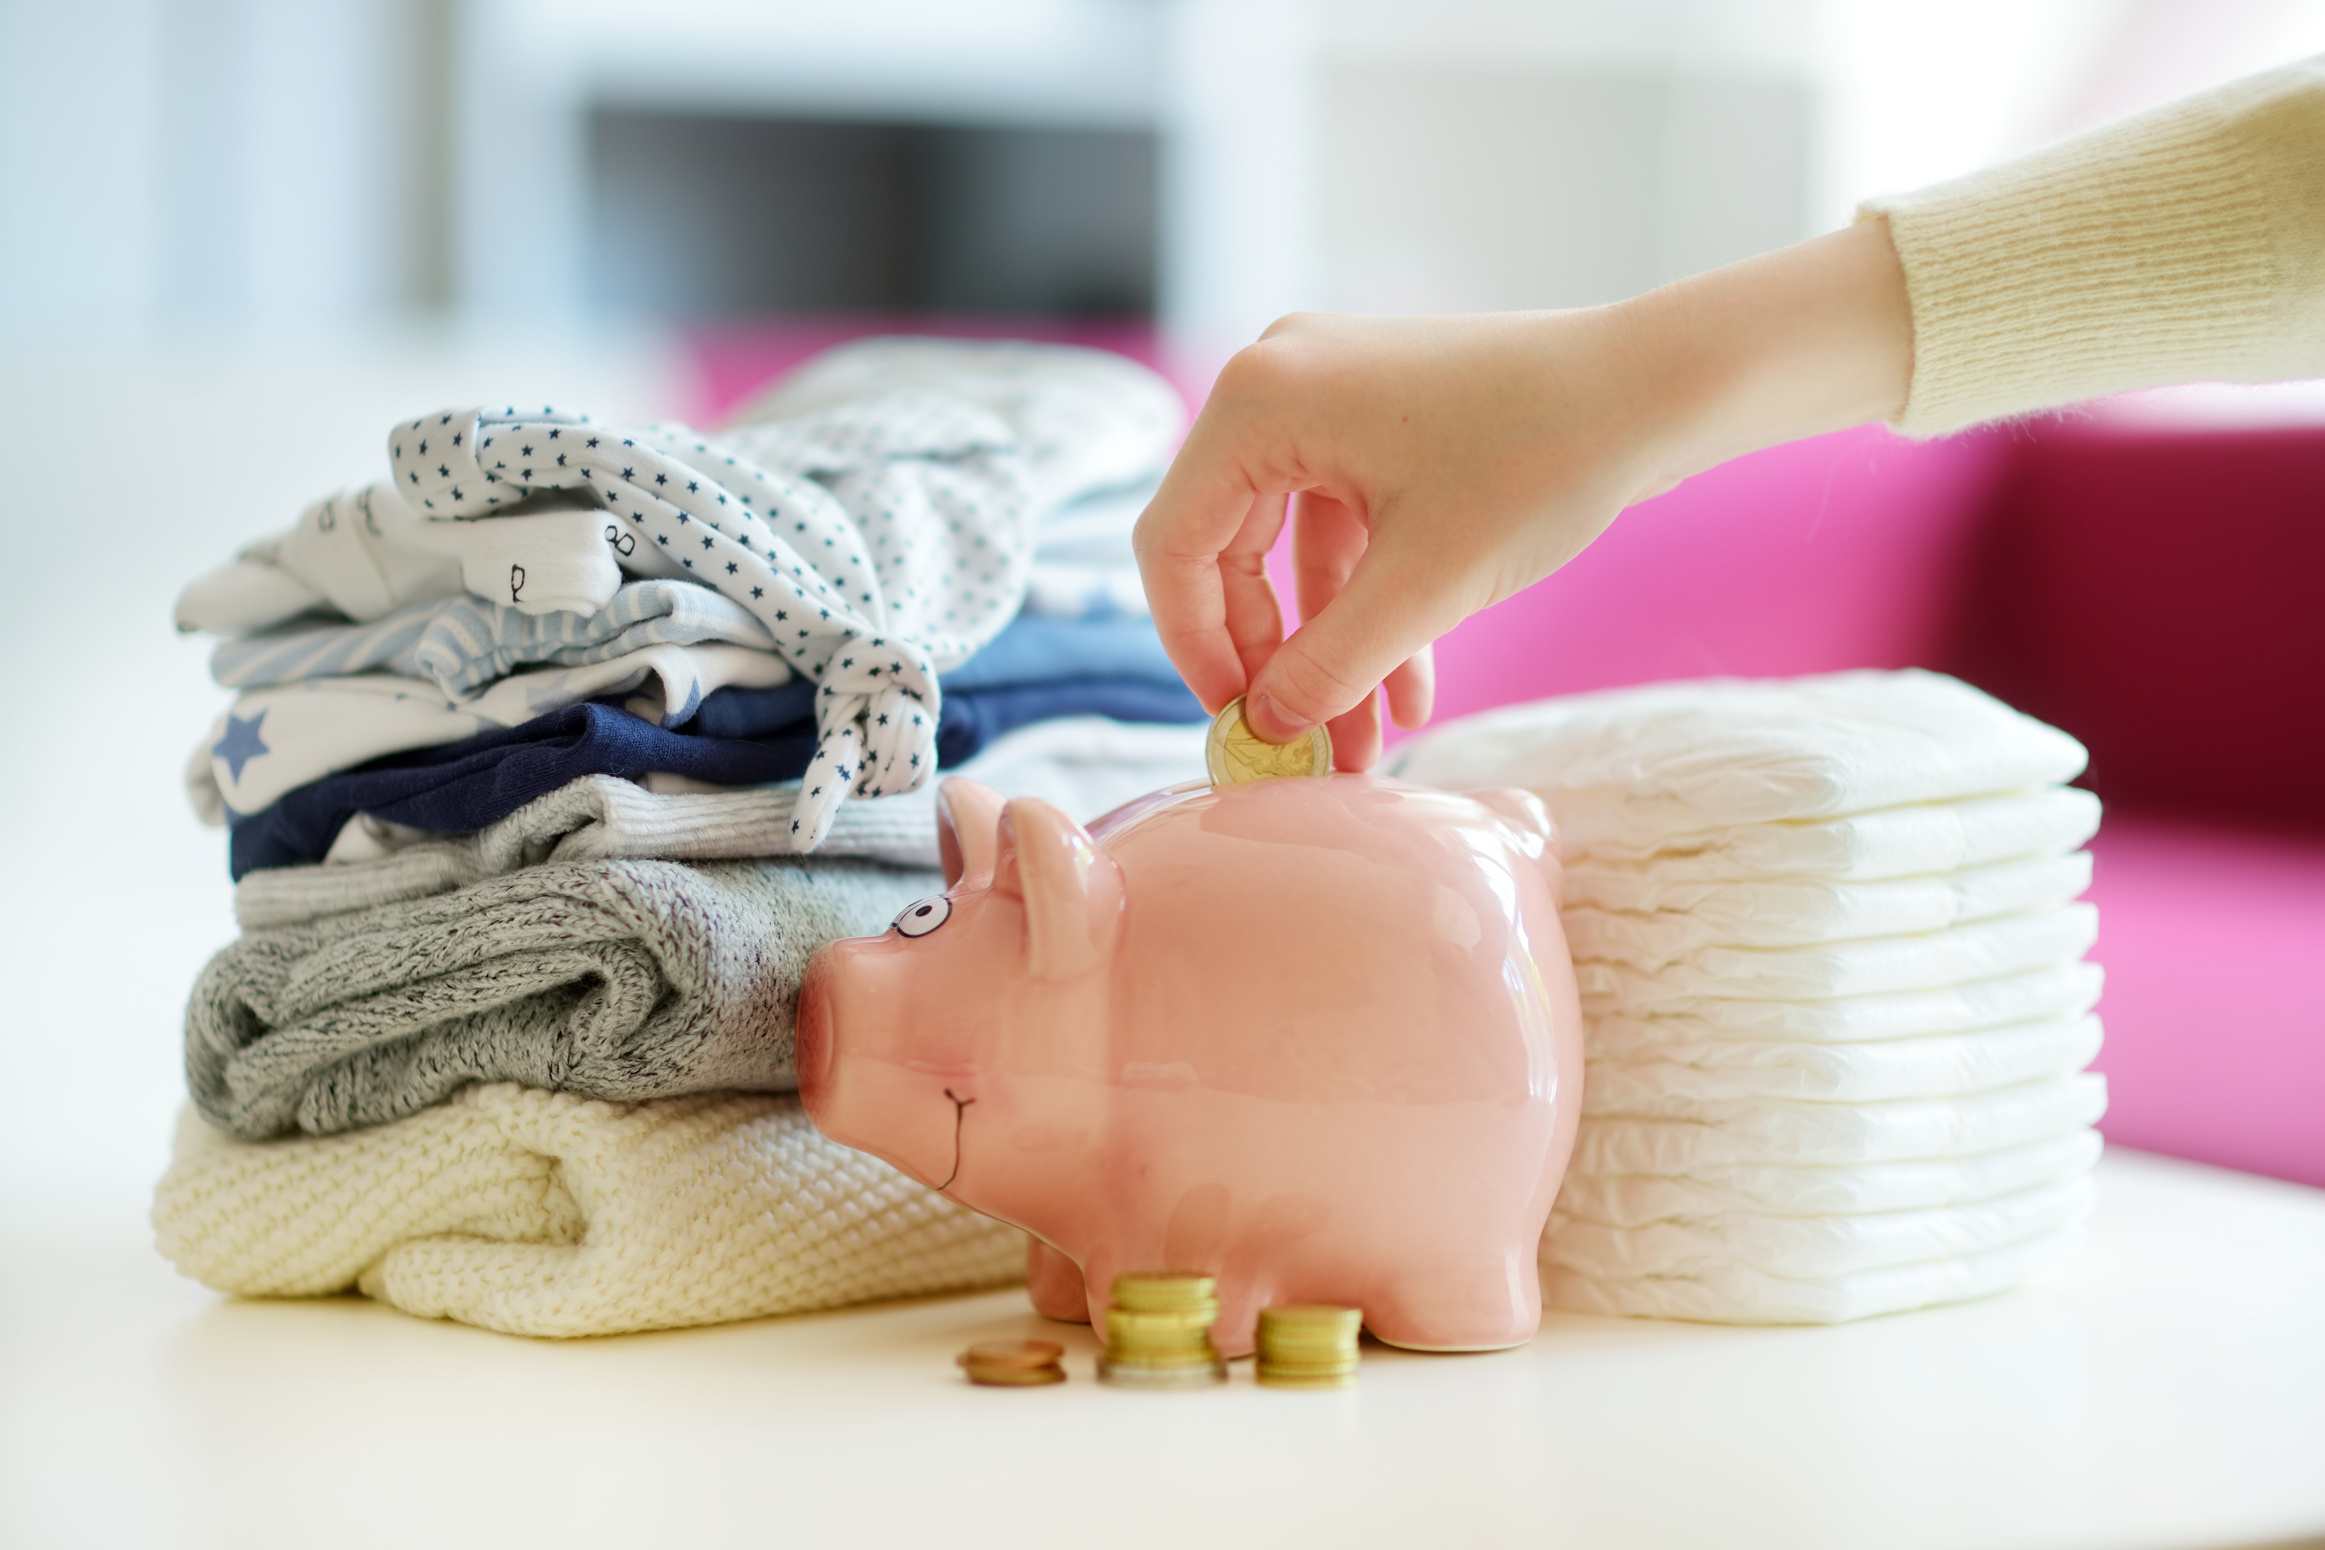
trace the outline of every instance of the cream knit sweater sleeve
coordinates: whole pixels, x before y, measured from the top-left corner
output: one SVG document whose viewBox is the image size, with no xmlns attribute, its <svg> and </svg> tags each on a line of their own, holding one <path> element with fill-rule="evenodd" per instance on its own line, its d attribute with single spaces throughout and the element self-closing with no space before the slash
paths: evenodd
<svg viewBox="0 0 2325 1550">
<path fill-rule="evenodd" d="M 2011 162 L 1923 190 L 1867 201 L 1859 216 L 1886 215 L 1904 271 L 1915 333 L 1912 388 L 1896 429 L 1926 437 L 1985 420 L 2122 390 L 2192 381 L 2266 382 L 2325 375 L 2325 56 L 2318 56 L 2091 131 Z"/>
</svg>

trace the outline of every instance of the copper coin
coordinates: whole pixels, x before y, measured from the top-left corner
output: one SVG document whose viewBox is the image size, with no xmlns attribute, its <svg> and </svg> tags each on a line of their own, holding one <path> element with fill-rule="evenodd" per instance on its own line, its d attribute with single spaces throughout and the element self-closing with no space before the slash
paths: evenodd
<svg viewBox="0 0 2325 1550">
<path fill-rule="evenodd" d="M 956 1357 L 957 1365 L 996 1373 L 1039 1368 L 1059 1362 L 1063 1354 L 1063 1347 L 1053 1342 L 1032 1340 L 982 1342 L 972 1345 Z"/>
<path fill-rule="evenodd" d="M 1030 1368 L 993 1369 L 970 1365 L 966 1368 L 967 1379 L 973 1384 L 981 1386 L 1042 1386 L 1066 1382 L 1066 1372 L 1061 1364 L 1053 1364 Z"/>
</svg>

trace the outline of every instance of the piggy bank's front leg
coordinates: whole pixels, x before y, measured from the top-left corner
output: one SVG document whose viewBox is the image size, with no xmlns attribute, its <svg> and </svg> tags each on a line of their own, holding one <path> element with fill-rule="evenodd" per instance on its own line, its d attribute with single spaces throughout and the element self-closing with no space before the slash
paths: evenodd
<svg viewBox="0 0 2325 1550">
<path fill-rule="evenodd" d="M 1364 1328 L 1384 1343 L 1414 1350 L 1453 1352 L 1498 1350 L 1525 1344 L 1538 1332 L 1542 1310 L 1538 1269 L 1532 1253 L 1519 1249 L 1469 1262 L 1401 1268 L 1382 1276 L 1363 1301 Z"/>
<path fill-rule="evenodd" d="M 1091 1317 L 1083 1273 L 1071 1258 L 1038 1239 L 1028 1236 L 1026 1265 L 1028 1290 L 1036 1311 L 1048 1318 L 1066 1322 L 1089 1323 Z"/>
</svg>

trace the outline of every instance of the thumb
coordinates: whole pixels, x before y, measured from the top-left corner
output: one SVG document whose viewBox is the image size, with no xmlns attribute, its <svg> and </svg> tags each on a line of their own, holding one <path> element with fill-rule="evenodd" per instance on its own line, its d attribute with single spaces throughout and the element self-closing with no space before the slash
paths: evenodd
<svg viewBox="0 0 2325 1550">
<path fill-rule="evenodd" d="M 1359 562 L 1344 588 L 1318 613 L 1299 627 L 1253 676 L 1245 698 L 1244 718 L 1258 736 L 1272 742 L 1287 742 L 1314 726 L 1344 714 L 1368 698 L 1389 674 L 1429 645 L 1459 617 L 1439 618 L 1442 609 L 1432 589 L 1414 585 L 1409 568 L 1386 562 L 1377 544 Z"/>
</svg>

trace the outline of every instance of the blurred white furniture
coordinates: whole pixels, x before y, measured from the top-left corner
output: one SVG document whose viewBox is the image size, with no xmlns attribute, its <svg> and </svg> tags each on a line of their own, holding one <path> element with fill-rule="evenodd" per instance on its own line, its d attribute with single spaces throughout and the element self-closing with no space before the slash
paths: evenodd
<svg viewBox="0 0 2325 1550">
<path fill-rule="evenodd" d="M 1474 1545 L 1863 1547 L 2224 1547 L 2325 1533 L 2325 1193 L 2121 1152 L 2102 1164 L 2102 1201 L 2088 1248 L 2039 1284 L 1983 1303 L 1821 1329 L 1737 1329 L 1558 1315 L 1520 1352 L 1437 1358 L 1370 1347 L 1355 1390 L 1304 1394 L 1255 1388 L 1243 1363 L 1223 1389 L 1175 1395 L 1114 1391 L 1093 1382 L 1088 1332 L 1042 1323 L 1018 1290 L 720 1328 L 552 1345 L 415 1320 L 360 1300 L 231 1304 L 176 1278 L 150 1251 L 135 1197 L 119 1192 L 17 1212 L 0 1237 L 0 1542 L 11 1546 L 732 1545 Z M 972 1339 L 1048 1333 L 1069 1345 L 1067 1385 L 1041 1390 L 972 1390 L 950 1361 Z"/>
<path fill-rule="evenodd" d="M 461 79 L 450 177 L 459 233 L 456 294 L 468 308 L 573 310 L 584 302 L 591 112 L 607 110 L 983 126 L 1150 130 L 1161 140 L 1160 301 L 1164 324 L 1195 345 L 1245 341 L 1276 314 L 1299 307 L 1444 310 L 1593 303 L 1797 239 L 1809 230 L 1825 28 L 1812 6 L 1719 7 L 1672 0 L 1634 6 L 1364 3 L 1326 5 L 1297 0 L 1006 0 L 966 8 L 930 0 L 871 0 L 855 5 L 666 0 L 648 18 L 614 0 L 474 0 L 453 50 Z"/>
<path fill-rule="evenodd" d="M 1858 197 L 1953 175 L 2061 131 L 2325 47 L 2325 0 L 1471 0 L 656 0 L 77 0 L 0 2 L 0 333 L 137 339 L 186 322 L 298 330 L 413 309 L 570 316 L 585 300 L 588 126 L 593 110 L 821 122 L 1156 131 L 1162 137 L 1161 312 L 1185 343 L 1237 343 L 1289 307 L 1449 310 L 1592 303 L 1844 222 Z"/>
</svg>

